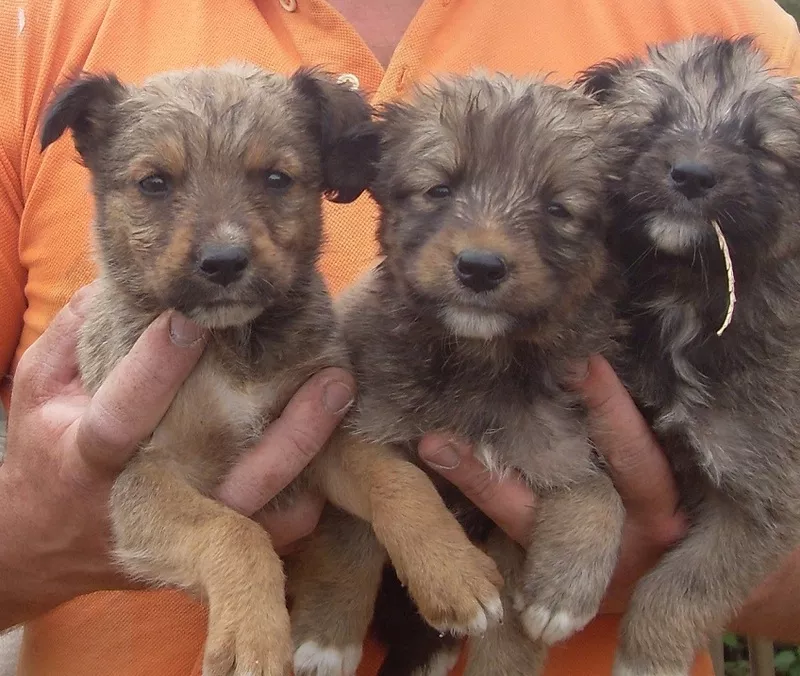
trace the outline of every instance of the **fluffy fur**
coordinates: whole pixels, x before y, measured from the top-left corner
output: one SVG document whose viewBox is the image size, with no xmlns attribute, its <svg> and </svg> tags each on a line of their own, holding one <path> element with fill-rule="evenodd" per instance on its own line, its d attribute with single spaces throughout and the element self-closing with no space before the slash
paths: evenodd
<svg viewBox="0 0 800 676">
<path fill-rule="evenodd" d="M 615 172 L 612 189 L 617 211 L 612 243 L 626 271 L 630 292 L 623 309 L 632 326 L 631 339 L 616 367 L 655 429 L 672 463 L 692 525 L 686 538 L 638 585 L 624 623 L 615 673 L 660 676 L 688 673 L 696 650 L 736 611 L 750 590 L 800 541 L 800 314 L 800 108 L 795 82 L 768 70 L 765 58 L 748 39 L 729 40 L 703 36 L 651 49 L 647 58 L 599 64 L 582 78 L 582 88 L 603 101 L 614 115 L 617 138 L 628 153 Z M 710 222 L 717 220 L 731 250 L 738 299 L 730 327 L 720 336 L 715 335 L 725 316 L 728 294 L 723 257 Z M 684 174 L 674 170 L 690 164 L 697 184 L 687 191 Z"/>
<path fill-rule="evenodd" d="M 519 471 L 541 497 L 535 538 L 527 552 L 491 530 L 463 497 L 443 488 L 443 494 L 469 532 L 482 538 L 504 575 L 505 623 L 472 642 L 468 674 L 490 675 L 534 674 L 542 662 L 543 640 L 557 640 L 580 628 L 596 613 L 616 560 L 622 517 L 620 501 L 593 454 L 579 400 L 563 386 L 572 362 L 610 349 L 616 324 L 613 308 L 616 280 L 603 246 L 607 226 L 603 184 L 613 152 L 603 142 L 606 115 L 588 98 L 543 82 L 478 76 L 446 79 L 417 93 L 412 102 L 387 105 L 381 115 L 382 154 L 372 191 L 381 208 L 379 235 L 384 261 L 343 298 L 340 305 L 347 345 L 360 385 L 360 398 L 350 426 L 365 441 L 398 449 L 414 462 L 416 443 L 424 432 L 443 429 L 473 442 L 491 472 Z M 453 644 L 429 631 L 425 638 L 397 640 L 384 673 L 439 674 L 452 659 Z M 338 577 L 340 589 L 349 585 L 355 598 L 378 577 L 360 572 Z M 515 605 L 522 614 L 522 624 L 508 608 Z M 556 633 L 549 620 L 563 618 Z M 392 634 L 392 625 L 383 623 L 384 634 Z"/>
<path fill-rule="evenodd" d="M 261 526 L 208 497 L 233 462 L 256 441 L 302 382 L 321 367 L 347 364 L 331 302 L 315 266 L 321 239 L 321 194 L 342 202 L 355 199 L 369 181 L 377 148 L 370 109 L 358 94 L 318 73 L 302 70 L 288 78 L 245 65 L 159 74 L 141 86 L 122 85 L 114 76 L 83 75 L 59 93 L 49 108 L 41 133 L 44 148 L 71 127 L 77 149 L 91 174 L 96 205 L 95 231 L 101 286 L 79 338 L 80 374 L 89 392 L 95 391 L 145 328 L 163 310 L 175 308 L 211 330 L 204 356 L 180 390 L 159 426 L 115 482 L 110 503 L 115 555 L 126 573 L 152 583 L 178 586 L 196 592 L 209 603 L 209 628 L 203 668 L 204 676 L 282 676 L 290 671 L 292 649 L 282 564 Z M 426 477 L 409 463 L 389 454 L 365 456 L 340 436 L 268 508 L 290 499 L 299 486 L 318 487 L 337 504 L 367 519 L 380 514 L 381 485 L 406 482 L 411 498 L 386 499 L 386 508 L 405 515 L 377 532 L 398 554 L 400 566 L 447 616 L 473 601 L 471 584 L 496 595 L 494 572 L 479 550 L 437 588 L 426 587 L 430 577 L 416 574 L 441 544 L 436 540 L 416 546 L 412 555 L 402 559 L 405 528 L 415 528 L 414 509 L 435 513 L 441 502 Z M 452 519 L 448 512 L 440 505 L 440 521 Z M 462 533 L 456 535 L 456 545 L 469 545 Z M 444 548 L 454 542 L 441 532 Z M 436 503 L 425 504 L 426 489 Z"/>
</svg>

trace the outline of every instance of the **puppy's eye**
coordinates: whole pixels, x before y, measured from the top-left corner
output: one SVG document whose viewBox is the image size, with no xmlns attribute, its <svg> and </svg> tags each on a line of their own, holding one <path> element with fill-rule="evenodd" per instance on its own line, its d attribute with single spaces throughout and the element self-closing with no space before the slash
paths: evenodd
<svg viewBox="0 0 800 676">
<path fill-rule="evenodd" d="M 278 171 L 266 171 L 264 174 L 264 183 L 268 189 L 281 192 L 287 190 L 293 182 L 293 179 L 286 173 Z"/>
<path fill-rule="evenodd" d="M 551 201 L 547 206 L 547 213 L 552 216 L 556 218 L 563 219 L 567 219 L 571 217 L 570 213 L 564 205 L 555 201 Z"/>
<path fill-rule="evenodd" d="M 445 199 L 451 196 L 451 191 L 450 187 L 444 184 L 440 184 L 433 187 L 428 190 L 425 194 L 429 197 L 435 199 Z"/>
<path fill-rule="evenodd" d="M 144 195 L 157 197 L 166 195 L 170 189 L 170 184 L 167 176 L 163 174 L 152 174 L 139 181 L 138 185 L 139 189 Z"/>
</svg>

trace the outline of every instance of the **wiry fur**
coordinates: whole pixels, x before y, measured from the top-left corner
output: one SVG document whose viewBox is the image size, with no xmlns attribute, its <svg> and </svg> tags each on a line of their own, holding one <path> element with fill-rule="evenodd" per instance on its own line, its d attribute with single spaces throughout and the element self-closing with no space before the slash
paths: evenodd
<svg viewBox="0 0 800 676">
<path fill-rule="evenodd" d="M 89 392 L 94 393 L 148 325 L 162 310 L 177 309 L 211 330 L 203 357 L 177 394 L 161 424 L 114 483 L 110 505 L 115 555 L 126 573 L 154 584 L 176 585 L 199 593 L 210 605 L 203 676 L 282 676 L 290 670 L 292 648 L 282 565 L 265 532 L 254 522 L 208 497 L 228 469 L 258 438 L 304 380 L 324 366 L 348 366 L 330 299 L 315 266 L 321 239 L 321 194 L 343 202 L 355 199 L 369 181 L 377 148 L 370 109 L 358 94 L 318 73 L 302 70 L 289 78 L 244 65 L 159 74 L 140 87 L 124 85 L 112 76 L 83 75 L 60 92 L 50 106 L 41 134 L 45 148 L 71 127 L 77 148 L 92 177 L 96 206 L 95 232 L 101 284 L 79 338 L 81 376 Z M 378 522 L 377 537 L 398 560 L 398 565 L 443 614 L 474 613 L 476 589 L 496 596 L 495 570 L 461 532 L 450 538 L 442 525 L 439 539 L 418 545 L 404 535 L 416 529 L 415 510 L 456 524 L 423 473 L 397 456 L 361 453 L 340 434 L 297 480 L 266 508 L 290 499 L 299 486 L 320 488 L 336 505 Z M 232 244 L 244 249 L 248 261 L 240 278 L 226 285 L 214 283 L 203 270 L 203 250 Z M 429 575 L 418 575 L 439 546 L 464 549 L 463 570 L 442 570 L 431 587 Z M 381 526 L 382 486 L 405 485 L 410 496 L 385 499 L 394 520 Z M 167 194 L 144 194 L 138 184 L 155 176 L 167 182 Z M 412 554 L 403 557 L 405 542 L 415 545 Z"/>
<path fill-rule="evenodd" d="M 197 592 L 208 601 L 210 614 L 203 676 L 286 673 L 292 654 L 281 563 L 266 534 L 257 524 L 208 497 L 232 463 L 251 446 L 304 380 L 324 366 L 346 365 L 330 300 L 315 267 L 321 236 L 320 194 L 338 188 L 323 160 L 323 144 L 338 144 L 343 132 L 369 121 L 369 107 L 356 95 L 337 89 L 322 76 L 302 71 L 289 78 L 234 64 L 221 68 L 159 74 L 140 87 L 121 84 L 114 76 L 83 75 L 57 93 L 41 129 L 44 148 L 71 127 L 78 152 L 91 173 L 96 205 L 95 233 L 101 285 L 81 332 L 78 349 L 82 379 L 88 391 L 94 393 L 148 325 L 160 312 L 173 307 L 212 330 L 203 357 L 175 398 L 160 425 L 115 482 L 110 504 L 115 556 L 126 573 L 154 584 L 176 585 Z M 199 272 L 199 256 L 206 245 L 243 246 L 250 260 L 240 280 L 226 286 L 212 283 Z M 311 89 L 348 121 L 336 137 L 320 138 L 318 104 Z M 155 174 L 169 183 L 167 195 L 143 195 L 137 183 Z M 286 172 L 294 181 L 282 189 L 271 188 L 267 177 L 274 171 Z M 369 178 L 370 163 L 365 160 L 360 173 L 363 188 Z M 294 485 L 306 482 L 313 469 Z"/>
<path fill-rule="evenodd" d="M 648 58 L 597 65 L 582 78 L 582 87 L 605 102 L 615 117 L 616 133 L 627 154 L 617 168 L 612 188 L 617 212 L 613 244 L 626 271 L 630 293 L 623 306 L 632 327 L 630 342 L 616 367 L 652 424 L 671 461 L 692 523 L 689 534 L 638 586 L 624 624 L 615 674 L 659 675 L 688 674 L 694 653 L 739 607 L 748 593 L 800 540 L 800 278 L 800 114 L 795 81 L 772 72 L 750 39 L 729 40 L 703 36 L 651 49 Z M 687 199 L 670 184 L 670 167 L 683 159 L 703 163 L 712 170 L 717 183 L 702 197 Z M 717 337 L 729 301 L 724 261 L 710 221 L 717 220 L 731 249 L 737 300 L 731 325 Z"/>
<path fill-rule="evenodd" d="M 592 101 L 553 84 L 477 76 L 442 80 L 435 87 L 419 90 L 411 103 L 388 104 L 380 122 L 382 154 L 372 191 L 381 208 L 379 239 L 385 260 L 341 300 L 345 337 L 360 386 L 360 398 L 349 427 L 363 439 L 401 450 L 411 461 L 416 461 L 416 444 L 424 433 L 441 429 L 473 442 L 491 471 L 517 470 L 541 497 L 536 535 L 526 555 L 505 537 L 490 538 L 488 546 L 505 577 L 504 606 L 516 604 L 521 612 L 564 613 L 582 624 L 595 614 L 615 563 L 623 515 L 617 495 L 593 456 L 580 403 L 564 386 L 572 362 L 611 348 L 616 325 L 613 307 L 616 276 L 605 255 L 606 218 L 603 184 L 613 150 L 603 143 L 605 115 Z M 506 622 L 471 643 L 469 674 L 503 675 L 536 673 L 543 653 L 542 643 L 508 639 L 525 635 L 518 621 L 507 611 Z M 493 291 L 475 293 L 459 283 L 453 271 L 455 256 L 469 248 L 489 250 L 503 256 L 511 274 Z M 410 656 L 411 649 L 442 650 L 434 659 L 445 665 L 453 644 L 440 642 L 429 632 L 424 640 L 399 640 L 384 673 L 435 673 L 431 656 Z M 448 503 L 471 533 L 490 530 L 463 496 L 442 488 Z M 436 199 L 427 192 L 436 185 L 450 186 L 450 197 Z M 363 573 L 350 576 L 349 584 L 365 595 Z M 549 214 L 554 202 L 569 210 L 568 216 Z M 536 627 L 532 638 L 547 634 L 546 627 Z M 453 311 L 465 320 L 453 323 Z"/>
</svg>

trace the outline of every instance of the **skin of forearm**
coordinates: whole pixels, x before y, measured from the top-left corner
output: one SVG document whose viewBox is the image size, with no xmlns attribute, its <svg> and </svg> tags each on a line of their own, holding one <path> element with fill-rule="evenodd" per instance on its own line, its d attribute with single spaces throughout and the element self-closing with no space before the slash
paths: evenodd
<svg viewBox="0 0 800 676">
<path fill-rule="evenodd" d="M 800 548 L 798 548 L 778 571 L 769 577 L 756 591 L 734 621 L 730 624 L 730 629 L 740 634 L 769 639 L 776 642 L 800 643 Z"/>
</svg>

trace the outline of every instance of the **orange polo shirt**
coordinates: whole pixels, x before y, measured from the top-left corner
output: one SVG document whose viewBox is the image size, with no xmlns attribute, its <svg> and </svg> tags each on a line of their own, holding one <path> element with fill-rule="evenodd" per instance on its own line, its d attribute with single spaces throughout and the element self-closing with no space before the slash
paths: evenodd
<svg viewBox="0 0 800 676">
<path fill-rule="evenodd" d="M 86 172 L 77 162 L 68 135 L 42 155 L 38 143 L 39 116 L 55 85 L 69 72 L 114 70 L 122 80 L 139 81 L 153 72 L 240 59 L 289 73 L 302 64 L 320 64 L 336 73 L 354 74 L 375 102 L 403 95 L 414 81 L 438 71 L 463 72 L 477 66 L 514 73 L 549 72 L 564 78 L 600 59 L 640 51 L 646 42 L 672 40 L 692 33 L 755 34 L 778 66 L 800 75 L 799 39 L 795 22 L 771 0 L 425 0 L 385 71 L 350 25 L 323 0 L 5 0 L 0 3 L 0 375 L 12 372 L 17 360 L 76 289 L 94 278 L 94 269 L 88 255 L 91 208 Z M 97 593 L 71 602 L 27 625 L 20 669 L 23 676 L 199 676 L 205 626 L 205 611 L 178 591 Z M 326 205 L 327 246 L 321 263 L 333 291 L 343 289 L 374 256 L 375 205 L 365 195 L 352 205 Z M 546 676 L 608 675 L 619 618 L 607 616 L 597 619 L 583 633 L 553 650 Z M 375 674 L 381 658 L 379 647 L 369 644 L 359 675 Z M 707 657 L 699 659 L 695 675 L 712 674 Z M 8 402 L 7 379 L 2 396 Z"/>
</svg>

